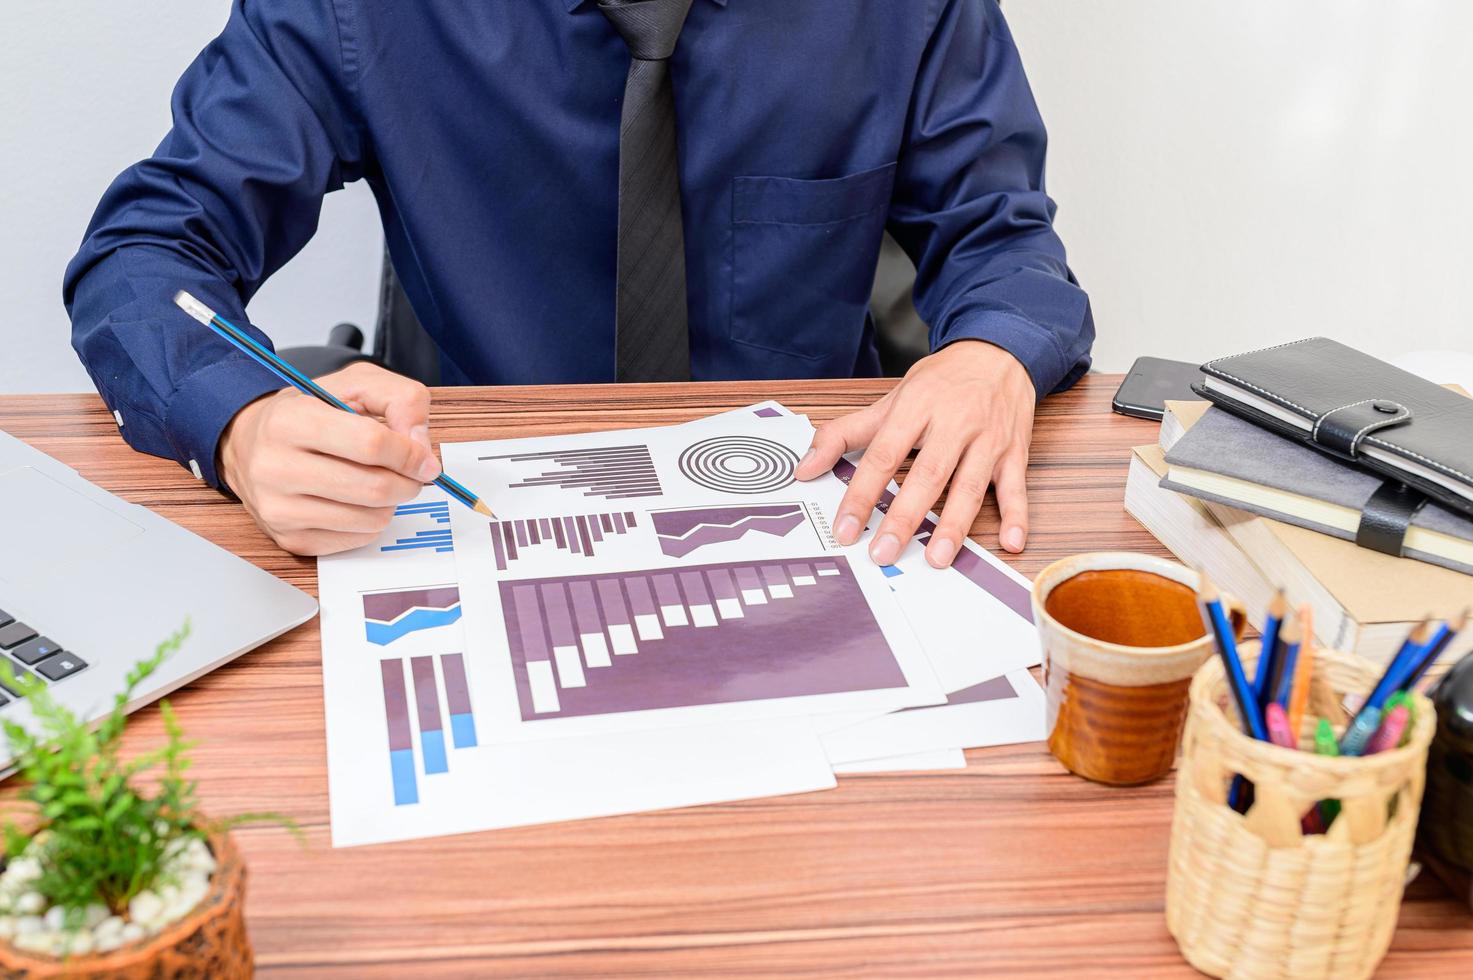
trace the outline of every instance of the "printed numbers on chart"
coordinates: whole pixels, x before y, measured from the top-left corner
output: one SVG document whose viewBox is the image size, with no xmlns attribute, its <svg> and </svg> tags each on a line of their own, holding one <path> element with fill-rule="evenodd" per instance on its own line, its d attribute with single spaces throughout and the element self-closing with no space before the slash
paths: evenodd
<svg viewBox="0 0 1473 980">
<path fill-rule="evenodd" d="M 840 547 L 833 535 L 828 517 L 817 504 L 809 504 L 809 510 L 822 541 L 828 549 L 836 549 Z"/>
</svg>

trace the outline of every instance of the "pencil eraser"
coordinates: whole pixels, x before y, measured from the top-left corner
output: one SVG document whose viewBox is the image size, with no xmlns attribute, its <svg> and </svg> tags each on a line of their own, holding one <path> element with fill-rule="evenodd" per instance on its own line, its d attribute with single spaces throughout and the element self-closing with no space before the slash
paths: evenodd
<svg viewBox="0 0 1473 980">
<path fill-rule="evenodd" d="M 174 303 L 195 319 L 208 326 L 215 316 L 215 312 L 186 291 L 180 290 L 173 297 Z"/>
</svg>

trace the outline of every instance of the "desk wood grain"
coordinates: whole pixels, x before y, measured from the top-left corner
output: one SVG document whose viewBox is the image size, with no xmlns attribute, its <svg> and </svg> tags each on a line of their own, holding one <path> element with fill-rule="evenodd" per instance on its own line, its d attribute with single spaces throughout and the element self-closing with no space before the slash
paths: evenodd
<svg viewBox="0 0 1473 980">
<path fill-rule="evenodd" d="M 1069 776 L 1039 744 L 969 751 L 967 770 L 937 774 L 844 777 L 837 791 L 346 850 L 330 848 L 318 630 L 315 621 L 202 680 L 172 699 L 197 748 L 201 796 L 212 813 L 273 809 L 293 816 L 308 832 L 305 847 L 278 829 L 247 829 L 237 835 L 250 868 L 248 919 L 262 975 L 277 977 L 615 976 L 659 972 L 680 976 L 1191 975 L 1164 927 L 1163 891 L 1171 801 L 1171 783 L 1112 791 Z M 1153 440 L 1155 426 L 1109 413 L 1116 378 L 1095 376 L 1041 405 L 1030 472 L 1032 531 L 1026 554 L 1008 560 L 1027 575 L 1065 554 L 1103 548 L 1165 553 L 1121 508 L 1129 446 Z M 451 389 L 436 392 L 432 436 L 450 441 L 674 423 L 773 396 L 821 421 L 868 403 L 888 389 L 889 381 L 624 387 Z M 145 505 L 313 593 L 315 565 L 279 552 L 236 506 L 194 481 L 175 465 L 127 450 L 99 399 L 91 396 L 0 397 L 0 425 L 126 499 Z M 1466 977 L 1473 971 L 1473 917 L 1423 879 L 1409 893 L 1383 976 Z M 162 738 L 156 709 L 139 714 L 128 741 L 139 750 Z M 996 513 L 990 504 L 972 529 L 981 542 L 995 545 Z"/>
</svg>

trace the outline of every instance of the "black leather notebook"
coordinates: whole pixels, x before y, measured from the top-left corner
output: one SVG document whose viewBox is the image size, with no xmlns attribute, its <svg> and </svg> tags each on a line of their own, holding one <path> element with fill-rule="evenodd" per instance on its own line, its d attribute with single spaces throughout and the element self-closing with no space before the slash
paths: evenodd
<svg viewBox="0 0 1473 980">
<path fill-rule="evenodd" d="M 1473 515 L 1473 400 L 1325 337 L 1309 339 L 1214 360 L 1201 366 L 1207 380 L 1195 389 L 1203 396 L 1232 413 L 1409 486 L 1447 506 Z"/>
</svg>

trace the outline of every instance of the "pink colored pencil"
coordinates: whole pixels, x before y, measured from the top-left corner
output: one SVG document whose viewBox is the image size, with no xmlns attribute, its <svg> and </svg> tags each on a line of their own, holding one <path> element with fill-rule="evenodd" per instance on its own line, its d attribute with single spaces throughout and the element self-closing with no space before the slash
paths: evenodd
<svg viewBox="0 0 1473 980">
<path fill-rule="evenodd" d="M 1409 709 L 1403 704 L 1398 704 L 1384 719 L 1373 736 L 1366 750 L 1366 754 L 1372 754 L 1392 749 L 1398 745 L 1409 721 Z"/>
<path fill-rule="evenodd" d="M 1270 739 L 1274 744 L 1287 748 L 1298 749 L 1298 741 L 1289 723 L 1287 715 L 1282 705 L 1271 701 L 1265 710 L 1265 720 Z"/>
</svg>

